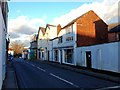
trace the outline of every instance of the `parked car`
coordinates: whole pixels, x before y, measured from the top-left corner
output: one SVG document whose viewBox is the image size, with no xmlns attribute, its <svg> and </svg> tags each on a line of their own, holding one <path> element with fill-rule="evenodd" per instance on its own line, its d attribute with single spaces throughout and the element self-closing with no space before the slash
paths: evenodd
<svg viewBox="0 0 120 90">
<path fill-rule="evenodd" d="M 10 53 L 8 56 L 8 61 L 12 61 L 13 59 L 13 57 Z"/>
</svg>

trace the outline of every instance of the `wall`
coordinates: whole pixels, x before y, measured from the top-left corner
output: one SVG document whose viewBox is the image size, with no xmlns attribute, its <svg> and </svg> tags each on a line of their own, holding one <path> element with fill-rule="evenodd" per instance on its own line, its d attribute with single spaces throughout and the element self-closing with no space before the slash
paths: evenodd
<svg viewBox="0 0 120 90">
<path fill-rule="evenodd" d="M 120 72 L 120 41 L 118 44 L 118 69 Z"/>
<path fill-rule="evenodd" d="M 73 48 L 76 43 L 76 23 L 72 24 L 73 26 L 73 30 L 71 31 L 74 31 L 68 34 L 66 34 L 66 29 L 67 27 L 61 30 L 58 36 L 58 37 L 62 36 L 63 38 L 63 42 L 58 44 L 57 46 L 60 47 L 64 47 L 73 46 Z M 68 37 L 71 37 L 72 35 L 73 39 L 74 40 L 68 41 L 66 41 L 67 36 Z"/>
<path fill-rule="evenodd" d="M 120 63 L 119 59 L 120 61 L 120 55 L 119 57 L 120 53 L 120 42 L 115 42 L 113 43 L 99 44 L 100 45 L 89 46 L 76 48 L 76 56 L 75 61 L 76 59 L 76 65 L 82 66 L 86 67 L 86 51 L 91 51 L 92 59 L 92 68 L 103 70 L 111 71 L 115 72 L 119 72 L 120 74 Z"/>
<path fill-rule="evenodd" d="M 1 17 L 0 24 L 0 33 L 1 31 L 0 36 L 0 44 L 1 42 L 0 47 L 0 90 L 2 86 L 2 57 L 3 59 L 2 54 L 2 36 L 3 32 L 2 21 L 2 16 L 1 7 L 0 10 L 0 19 Z"/>
<path fill-rule="evenodd" d="M 58 60 L 61 64 L 61 57 L 62 59 L 62 63 L 71 64 L 73 65 L 74 63 L 75 65 L 74 58 L 72 63 L 66 63 L 65 60 L 65 55 L 64 57 L 65 51 L 63 50 L 69 49 L 70 49 L 70 48 L 74 50 L 75 47 L 76 49 L 76 23 L 72 24 L 73 26 L 72 32 L 70 32 L 66 34 L 66 30 L 67 26 L 66 28 L 61 28 L 63 29 L 59 32 L 58 37 L 59 38 L 54 39 L 52 43 L 51 42 L 51 47 L 53 42 L 53 49 L 56 50 L 54 49 L 58 50 L 58 57 L 59 59 Z M 73 36 L 73 40 L 67 41 L 66 40 L 67 37 L 70 37 Z M 58 43 L 58 40 L 61 35 L 62 37 L 62 43 Z M 53 51 L 53 55 L 51 60 L 54 60 L 53 56 L 54 58 L 54 51 L 52 50 Z M 62 56 L 60 52 L 60 51 L 62 51 Z M 75 55 L 75 51 L 73 51 L 74 53 Z"/>
<path fill-rule="evenodd" d="M 109 42 L 116 41 L 117 40 L 116 35 L 116 33 L 108 33 L 108 38 Z"/>
<path fill-rule="evenodd" d="M 108 32 L 107 25 L 103 22 L 104 21 L 100 19 L 93 11 L 90 11 L 88 12 L 80 17 L 81 18 L 78 18 L 76 22 L 77 24 L 76 23 L 77 27 L 76 25 L 77 29 L 76 28 L 77 32 L 77 45 L 78 47 L 83 46 L 91 45 L 93 44 L 104 43 L 108 41 L 108 37 L 107 32 Z"/>
<path fill-rule="evenodd" d="M 6 69 L 6 32 L 5 25 L 3 19 L 1 8 L 0 6 L 0 90 L 2 88 L 2 84 L 5 77 Z"/>
</svg>

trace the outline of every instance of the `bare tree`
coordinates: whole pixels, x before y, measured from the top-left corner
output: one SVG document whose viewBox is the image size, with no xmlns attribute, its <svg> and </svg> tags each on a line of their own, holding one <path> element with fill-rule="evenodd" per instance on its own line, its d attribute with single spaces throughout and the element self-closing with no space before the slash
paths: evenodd
<svg viewBox="0 0 120 90">
<path fill-rule="evenodd" d="M 24 48 L 24 44 L 20 41 L 13 41 L 10 45 L 14 52 L 14 55 L 18 55 L 22 54 L 22 52 Z"/>
</svg>

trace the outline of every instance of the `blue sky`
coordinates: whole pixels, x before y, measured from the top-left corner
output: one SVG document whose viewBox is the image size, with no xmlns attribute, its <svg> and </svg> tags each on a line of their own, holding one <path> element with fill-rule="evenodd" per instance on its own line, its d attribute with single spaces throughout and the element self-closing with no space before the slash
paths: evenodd
<svg viewBox="0 0 120 90">
<path fill-rule="evenodd" d="M 55 17 L 59 17 L 64 14 L 69 13 L 71 9 L 77 8 L 86 2 L 65 2 L 67 3 L 63 2 L 10 2 L 9 5 L 9 11 L 10 9 L 9 15 L 9 19 L 13 19 L 18 17 L 19 16 L 28 16 L 30 18 L 46 18 L 46 22 L 48 23 L 52 22 Z"/>
<path fill-rule="evenodd" d="M 31 2 L 24 2 L 24 0 L 21 2 L 14 2 L 11 0 L 10 0 L 8 4 L 9 5 L 8 28 L 8 32 L 10 35 L 10 37 L 11 41 L 18 40 L 20 40 L 24 42 L 26 46 L 29 46 L 30 38 L 34 33 L 37 33 L 40 26 L 45 27 L 46 24 L 51 24 L 56 25 L 61 24 L 62 27 L 76 18 L 89 11 L 89 10 L 93 10 L 101 19 L 108 24 L 115 23 L 119 22 L 118 21 L 118 0 L 81 0 L 85 2 L 80 2 L 80 0 L 78 0 L 79 2 L 58 2 L 38 2 L 35 0 Z M 21 0 L 16 0 L 19 1 Z M 27 0 L 29 1 L 31 0 Z M 93 2 L 90 2 L 91 1 Z"/>
</svg>

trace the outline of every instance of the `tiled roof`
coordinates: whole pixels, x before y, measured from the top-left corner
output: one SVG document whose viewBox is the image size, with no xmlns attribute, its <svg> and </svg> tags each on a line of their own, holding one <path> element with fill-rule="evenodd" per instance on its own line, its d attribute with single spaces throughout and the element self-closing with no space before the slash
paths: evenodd
<svg viewBox="0 0 120 90">
<path fill-rule="evenodd" d="M 91 10 L 89 11 L 84 14 L 83 14 L 75 19 L 73 20 L 62 28 L 63 29 L 77 21 L 78 19 L 91 12 L 94 13 L 99 17 L 93 10 Z M 107 25 L 106 22 L 105 24 Z M 104 22 L 104 21 L 103 20 L 103 22 Z"/>
<path fill-rule="evenodd" d="M 55 25 L 47 24 L 46 23 L 45 33 L 48 26 L 49 30 L 50 28 L 51 27 L 57 27 Z"/>
<path fill-rule="evenodd" d="M 49 26 L 56 27 L 55 25 L 48 24 L 45 26 Z"/>
<path fill-rule="evenodd" d="M 44 36 L 45 33 L 45 28 L 41 27 L 41 30 Z"/>
<path fill-rule="evenodd" d="M 91 10 L 86 13 L 80 16 L 73 20 L 62 28 L 63 29 L 77 21 L 77 19 L 78 19 L 89 12 L 94 12 Z"/>
<path fill-rule="evenodd" d="M 39 27 L 38 35 L 40 30 L 41 30 L 44 36 L 45 32 L 45 28 L 41 27 Z"/>
<path fill-rule="evenodd" d="M 120 25 L 118 25 L 108 31 L 110 33 L 115 33 L 120 32 Z"/>
</svg>

